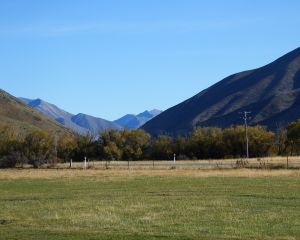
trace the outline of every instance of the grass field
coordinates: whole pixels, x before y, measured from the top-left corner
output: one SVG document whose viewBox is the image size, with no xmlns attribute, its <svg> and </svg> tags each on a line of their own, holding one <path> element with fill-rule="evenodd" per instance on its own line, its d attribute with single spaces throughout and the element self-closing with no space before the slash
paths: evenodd
<svg viewBox="0 0 300 240">
<path fill-rule="evenodd" d="M 28 169 L 24 170 L 0 170 L 0 239 L 39 239 L 184 239 L 300 239 L 300 170 L 257 170 L 241 169 L 219 170 L 185 170 L 181 169 L 169 170 L 85 170 L 41 170 Z"/>
</svg>

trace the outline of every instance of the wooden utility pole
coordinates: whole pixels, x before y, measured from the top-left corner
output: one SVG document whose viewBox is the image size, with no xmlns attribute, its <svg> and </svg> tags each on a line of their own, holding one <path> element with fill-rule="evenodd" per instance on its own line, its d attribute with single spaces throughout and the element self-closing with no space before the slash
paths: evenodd
<svg viewBox="0 0 300 240">
<path fill-rule="evenodd" d="M 247 123 L 248 118 L 248 114 L 252 113 L 250 112 L 245 111 L 243 112 L 243 116 L 242 118 L 244 119 L 245 131 L 245 135 L 246 151 L 246 157 L 248 160 L 249 156 L 249 146 L 248 131 L 248 121 Z"/>
</svg>

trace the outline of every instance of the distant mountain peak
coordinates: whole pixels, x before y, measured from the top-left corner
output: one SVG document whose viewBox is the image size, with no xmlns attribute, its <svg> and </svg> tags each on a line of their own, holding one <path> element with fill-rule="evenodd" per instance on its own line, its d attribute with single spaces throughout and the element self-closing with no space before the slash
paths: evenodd
<svg viewBox="0 0 300 240">
<path fill-rule="evenodd" d="M 151 118 L 154 116 L 147 110 L 143 112 L 135 116 L 140 117 Z"/>
<path fill-rule="evenodd" d="M 30 103 L 31 106 L 33 107 L 41 105 L 43 102 L 43 100 L 39 98 L 32 100 Z"/>
<path fill-rule="evenodd" d="M 127 114 L 120 118 L 114 121 L 116 123 L 124 127 L 124 128 L 135 129 L 140 127 L 148 121 L 150 120 L 162 112 L 162 111 L 155 109 L 154 109 L 150 111 L 147 110 L 143 112 L 136 115 L 132 114 Z"/>
<path fill-rule="evenodd" d="M 149 110 L 150 114 L 151 114 L 155 116 L 156 116 L 163 112 L 162 110 L 154 109 L 153 108 L 150 112 Z"/>
</svg>

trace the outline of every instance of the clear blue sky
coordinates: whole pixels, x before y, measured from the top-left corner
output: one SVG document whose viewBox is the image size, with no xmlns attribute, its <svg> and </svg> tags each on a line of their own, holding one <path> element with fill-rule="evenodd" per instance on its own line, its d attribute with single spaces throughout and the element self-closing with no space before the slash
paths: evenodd
<svg viewBox="0 0 300 240">
<path fill-rule="evenodd" d="M 112 120 L 126 113 L 138 113 L 144 110 L 156 108 L 164 110 L 188 98 L 232 73 L 259 67 L 300 46 L 299 16 L 300 0 L 209 0 L 205 1 L 197 0 L 45 0 L 0 0 L 0 87 L 14 95 L 31 98 L 42 98 L 72 113 L 81 112 Z"/>
</svg>

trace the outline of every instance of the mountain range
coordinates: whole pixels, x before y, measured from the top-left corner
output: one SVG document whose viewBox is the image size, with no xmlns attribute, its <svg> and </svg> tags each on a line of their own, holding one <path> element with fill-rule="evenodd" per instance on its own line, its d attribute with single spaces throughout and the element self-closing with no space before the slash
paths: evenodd
<svg viewBox="0 0 300 240">
<path fill-rule="evenodd" d="M 264 125 L 270 129 L 275 130 L 281 127 L 285 127 L 290 122 L 300 118 L 300 49 L 299 47 L 269 64 L 257 69 L 237 73 L 227 77 L 219 82 L 181 103 L 168 109 L 156 117 L 146 123 L 142 128 L 150 133 L 154 135 L 162 134 L 179 135 L 188 133 L 194 128 L 200 126 L 215 126 L 223 128 L 238 124 L 243 124 L 240 113 L 244 111 L 250 111 L 249 125 L 254 125 L 259 124 Z"/>
<path fill-rule="evenodd" d="M 153 135 L 164 134 L 174 135 L 187 134 L 195 127 L 204 126 L 214 126 L 222 128 L 243 123 L 241 113 L 245 111 L 250 112 L 249 124 L 254 125 L 258 124 L 263 125 L 272 130 L 287 126 L 290 122 L 300 118 L 300 47 L 269 64 L 259 68 L 234 74 L 224 79 L 183 102 L 161 113 L 159 110 L 146 111 L 137 115 L 128 114 L 114 122 L 80 113 L 81 114 L 74 115 L 40 99 L 33 100 L 24 98 L 19 99 L 0 89 L 0 121 L 8 124 L 23 131 L 30 129 L 42 129 L 50 132 L 63 133 L 70 132 L 70 128 L 80 133 L 92 132 L 96 133 L 110 129 L 136 128 L 140 127 Z"/>
<path fill-rule="evenodd" d="M 51 118 L 55 120 L 61 124 L 71 129 L 76 132 L 81 134 L 92 133 L 96 134 L 100 132 L 103 132 L 108 129 L 121 130 L 124 128 L 133 129 L 139 128 L 143 124 L 159 114 L 162 111 L 158 110 L 146 111 L 137 115 L 128 114 L 115 121 L 110 121 L 100 118 L 81 113 L 75 115 L 68 112 L 60 108 L 53 104 L 47 102 L 41 99 L 18 98 L 22 101 L 31 107 Z"/>
<path fill-rule="evenodd" d="M 137 115 L 132 114 L 128 114 L 114 121 L 116 123 L 128 129 L 136 129 L 140 127 L 150 120 L 158 115 L 163 111 L 160 110 L 154 109 L 150 111 L 145 111 Z"/>
<path fill-rule="evenodd" d="M 24 98 L 19 99 L 31 107 L 53 119 L 76 132 L 81 134 L 85 134 L 89 132 L 98 134 L 96 133 L 102 132 L 109 129 L 120 130 L 122 129 L 122 127 L 114 123 L 107 120 L 80 113 L 75 115 L 61 109 L 55 105 L 47 102 L 40 99 L 33 99 L 35 100 Z"/>
</svg>

